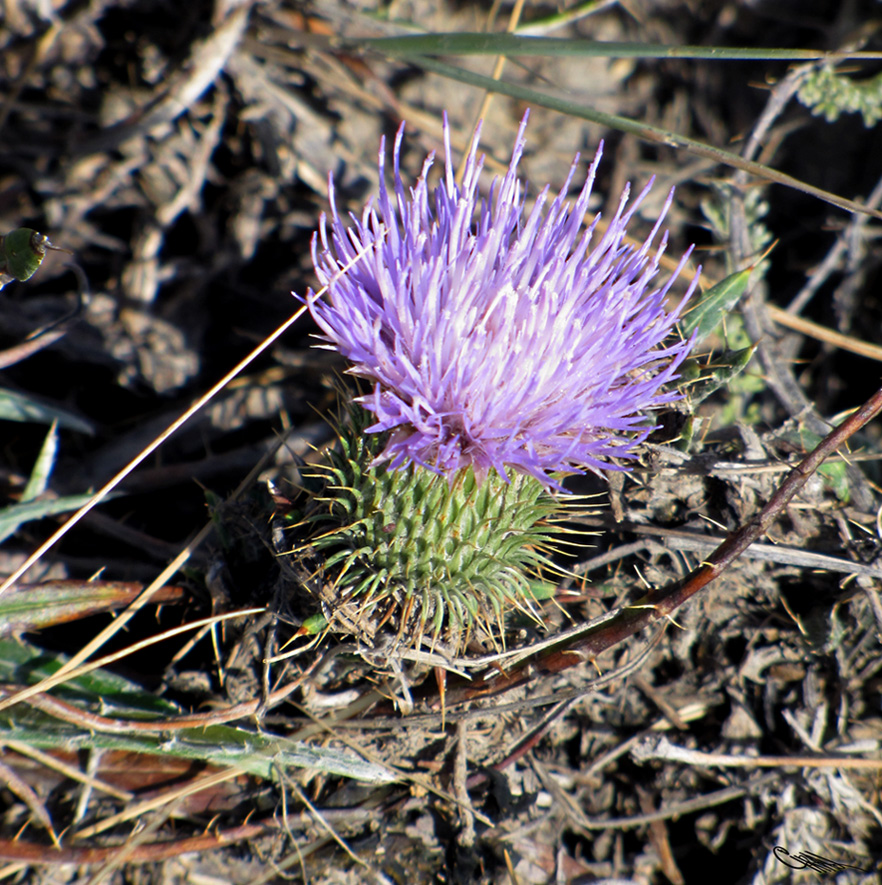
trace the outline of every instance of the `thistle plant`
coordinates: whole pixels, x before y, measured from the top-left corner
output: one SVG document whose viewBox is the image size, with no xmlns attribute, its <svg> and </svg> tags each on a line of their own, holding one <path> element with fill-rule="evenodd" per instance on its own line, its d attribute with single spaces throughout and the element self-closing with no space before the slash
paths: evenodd
<svg viewBox="0 0 882 885">
<path fill-rule="evenodd" d="M 697 278 L 674 310 L 665 307 L 670 285 L 689 257 L 689 249 L 665 285 L 652 287 L 668 237 L 659 233 L 673 197 L 673 190 L 649 235 L 639 247 L 625 241 L 627 226 L 653 182 L 631 202 L 627 187 L 606 230 L 599 230 L 599 214 L 583 230 L 602 145 L 572 206 L 566 200 L 579 165 L 577 155 L 559 192 L 550 200 L 547 186 L 527 211 L 527 188 L 518 177 L 528 115 L 524 115 L 506 175 L 492 183 L 485 199 L 478 194 L 484 156 L 478 157 L 479 126 L 467 157 L 461 184 L 455 183 L 446 118 L 444 126 L 446 165 L 439 185 L 429 188 L 430 154 L 414 187 L 406 192 L 399 164 L 404 128 L 399 129 L 393 149 L 393 190 L 385 182 L 385 144 L 380 143 L 380 192 L 359 217 L 339 215 L 330 179 L 331 220 L 323 216 L 311 249 L 318 279 L 328 291 L 324 302 L 310 289 L 305 297 L 327 348 L 337 350 L 351 363 L 350 373 L 370 382 L 373 390 L 353 400 L 354 418 L 341 426 L 340 445 L 327 465 L 325 483 L 308 517 L 314 533 L 302 553 L 323 560 L 325 616 L 342 627 L 342 611 L 362 636 L 391 623 L 402 641 L 417 644 L 425 634 L 457 651 L 476 629 L 503 640 L 505 615 L 514 608 L 534 613 L 536 593 L 548 579 L 550 518 L 567 494 L 561 482 L 566 474 L 624 469 L 655 426 L 646 414 L 680 397 L 670 386 L 691 344 L 673 333 Z"/>
</svg>

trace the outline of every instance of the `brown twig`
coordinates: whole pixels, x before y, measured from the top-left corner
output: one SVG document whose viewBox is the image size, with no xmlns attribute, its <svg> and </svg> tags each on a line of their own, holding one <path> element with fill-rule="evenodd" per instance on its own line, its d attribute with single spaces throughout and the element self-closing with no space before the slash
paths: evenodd
<svg viewBox="0 0 882 885">
<path fill-rule="evenodd" d="M 53 827 L 51 819 L 45 805 L 32 787 L 27 783 L 10 767 L 0 761 L 0 779 L 6 787 L 26 805 L 30 811 L 33 818 L 47 830 L 54 844 L 58 846 L 58 839 Z"/>
<path fill-rule="evenodd" d="M 753 543 L 764 535 L 785 507 L 826 459 L 846 443 L 848 439 L 882 411 L 882 388 L 865 405 L 827 435 L 816 448 L 791 470 L 778 489 L 762 510 L 737 530 L 729 534 L 722 544 L 696 569 L 683 579 L 651 591 L 632 604 L 624 607 L 581 636 L 552 645 L 539 654 L 523 659 L 506 671 L 493 670 L 471 683 L 460 682 L 448 687 L 446 701 L 448 707 L 481 697 L 494 696 L 526 683 L 538 674 L 548 675 L 560 672 L 587 660 L 592 660 L 614 645 L 663 618 L 668 618 L 681 605 L 719 576 Z"/>
<path fill-rule="evenodd" d="M 175 857 L 192 852 L 212 850 L 261 835 L 278 827 L 275 821 L 269 820 L 265 822 L 245 824 L 226 830 L 178 840 L 149 843 L 136 847 L 128 858 L 130 862 L 153 862 Z M 24 862 L 29 864 L 46 865 L 74 864 L 78 865 L 101 863 L 111 860 L 121 850 L 119 845 L 114 846 L 89 848 L 59 847 L 51 850 L 46 845 L 18 840 L 0 840 L 0 856 L 3 860 Z"/>
<path fill-rule="evenodd" d="M 878 771 L 882 769 L 882 760 L 840 755 L 759 756 L 740 756 L 723 753 L 702 752 L 673 744 L 664 736 L 644 738 L 631 752 L 631 756 L 640 763 L 654 760 L 677 761 L 690 766 L 751 769 L 792 767 L 805 768 L 829 768 Z"/>
<path fill-rule="evenodd" d="M 56 342 L 66 334 L 67 329 L 55 329 L 39 337 L 28 339 L 7 349 L 0 351 L 0 369 L 5 369 L 12 366 Z"/>
</svg>

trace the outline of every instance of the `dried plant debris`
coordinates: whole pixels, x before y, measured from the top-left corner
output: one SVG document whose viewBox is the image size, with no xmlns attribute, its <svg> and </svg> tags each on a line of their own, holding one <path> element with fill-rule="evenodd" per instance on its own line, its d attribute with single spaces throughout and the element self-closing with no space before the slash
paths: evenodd
<svg viewBox="0 0 882 885">
<path fill-rule="evenodd" d="M 90 2 L 7 0 L 0 40 L 0 580 L 11 573 L 79 506 L 301 305 L 290 293 L 338 287 L 172 436 L 0 599 L 0 872 L 11 882 L 459 883 L 694 882 L 877 882 L 882 851 L 882 707 L 879 422 L 869 423 L 814 474 L 755 543 L 689 602 L 640 632 L 613 632 L 644 593 L 677 585 L 768 504 L 792 469 L 879 386 L 878 223 L 688 153 L 518 99 L 484 93 L 356 45 L 364 37 L 524 28 L 527 35 L 659 44 L 813 48 L 880 48 L 862 6 L 809 0 L 795 22 L 763 3 L 704 4 L 526 4 L 515 24 L 504 4 L 495 23 L 474 3 Z M 485 489 L 481 520 L 456 523 L 456 543 L 426 515 L 425 499 L 448 490 L 446 520 L 459 506 L 445 477 L 407 487 L 407 512 L 377 498 L 363 474 L 402 455 L 429 465 L 440 444 L 454 461 L 464 454 L 442 420 L 417 428 L 404 377 L 427 380 L 392 332 L 406 312 L 358 313 L 342 297 L 380 278 L 346 277 L 354 251 L 381 241 L 420 199 L 440 197 L 415 234 L 430 237 L 466 187 L 472 209 L 510 196 L 515 242 L 524 242 L 544 183 L 552 187 L 543 211 L 601 213 L 589 257 L 631 182 L 629 234 L 613 247 L 660 261 L 655 287 L 672 287 L 636 325 L 669 351 L 626 472 L 564 476 L 567 436 L 556 438 L 553 464 L 536 448 L 489 447 L 499 463 L 529 468 L 536 495 L 514 506 L 524 475 L 501 480 L 491 457 L 471 478 L 469 507 Z M 506 82 L 705 141 L 879 210 L 882 192 L 874 135 L 879 73 L 866 62 L 717 61 L 548 55 L 506 60 Z M 430 581 L 399 566 L 403 534 L 421 541 L 430 529 L 443 540 Z M 443 194 L 443 157 L 454 181 L 480 114 L 484 171 Z M 127 607 L 191 541 L 187 560 L 134 615 Z M 56 677 L 102 631 L 124 623 L 78 670 Z M 438 55 L 445 61 L 490 76 L 494 57 Z M 590 194 L 578 195 L 601 137 L 605 148 Z M 466 548 L 479 554 L 459 585 L 450 579 Z M 379 400 L 390 369 L 399 370 L 399 400 Z M 627 384 L 646 383 L 645 365 L 622 361 Z M 656 220 L 666 212 L 667 254 L 657 257 Z M 338 412 L 340 398 L 361 396 L 368 413 Z M 349 358 L 378 389 L 350 386 Z M 483 531 L 503 526 L 505 549 L 489 545 Z M 358 329 L 375 331 L 377 348 L 366 357 Z M 602 653 L 587 652 L 586 637 L 607 637 Z M 312 253 L 321 212 L 334 214 Z M 417 250 L 398 252 L 400 267 L 414 268 Z M 387 551 L 386 571 L 373 571 L 378 545 Z M 364 437 L 365 420 L 394 435 Z M 703 279 L 681 307 L 699 262 Z M 567 327 L 556 352 L 580 341 Z M 374 474 L 407 486 L 409 473 Z M 532 377 L 556 355 L 535 356 Z M 391 206 L 377 204 L 382 179 Z M 525 143 L 517 135 L 529 104 Z"/>
</svg>

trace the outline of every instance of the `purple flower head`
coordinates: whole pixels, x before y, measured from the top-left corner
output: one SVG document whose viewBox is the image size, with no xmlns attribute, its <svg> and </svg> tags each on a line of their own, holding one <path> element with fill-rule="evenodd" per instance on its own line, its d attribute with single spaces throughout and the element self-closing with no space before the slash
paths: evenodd
<svg viewBox="0 0 882 885">
<path fill-rule="evenodd" d="M 484 159 L 477 156 L 478 126 L 460 187 L 455 183 L 446 116 L 444 126 L 446 169 L 442 182 L 431 191 L 426 178 L 435 156 L 428 156 L 416 186 L 406 192 L 398 163 L 405 126 L 398 129 L 393 152 L 394 192 L 385 185 L 383 142 L 379 155 L 380 187 L 378 202 L 369 201 L 360 218 L 339 216 L 330 180 L 331 220 L 323 216 L 311 249 L 318 279 L 328 287 L 329 301 L 319 301 L 311 290 L 305 298 L 328 346 L 352 361 L 351 373 L 374 381 L 374 391 L 358 400 L 377 418 L 369 432 L 391 431 L 378 461 L 397 469 L 412 461 L 447 475 L 471 465 L 480 479 L 492 468 L 505 477 L 506 467 L 534 476 L 547 486 L 561 488 L 550 472 L 622 469 L 608 458 L 635 458 L 634 449 L 654 429 L 643 413 L 680 397 L 665 390 L 692 343 L 678 339 L 665 344 L 696 284 L 697 275 L 676 311 L 667 312 L 664 297 L 692 250 L 687 251 L 672 278 L 659 288 L 650 288 L 667 243 L 667 232 L 653 245 L 672 200 L 673 190 L 647 240 L 639 248 L 624 242 L 628 222 L 652 186 L 652 181 L 629 206 L 627 187 L 605 232 L 597 232 L 599 215 L 582 231 L 602 146 L 572 207 L 565 201 L 580 158 L 576 157 L 562 188 L 549 204 L 549 187 L 543 188 L 529 214 L 517 168 L 524 149 L 527 113 L 519 128 L 509 168 L 482 200 L 477 192 Z"/>
</svg>

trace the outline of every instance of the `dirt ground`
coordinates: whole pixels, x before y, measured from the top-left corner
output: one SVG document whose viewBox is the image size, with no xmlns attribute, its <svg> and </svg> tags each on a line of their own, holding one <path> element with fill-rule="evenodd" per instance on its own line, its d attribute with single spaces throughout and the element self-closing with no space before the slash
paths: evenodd
<svg viewBox="0 0 882 885">
<path fill-rule="evenodd" d="M 882 851 L 882 627 L 878 419 L 850 440 L 851 459 L 834 458 L 777 517 L 768 534 L 670 617 L 558 672 L 531 664 L 509 689 L 475 694 L 465 678 L 424 661 L 393 662 L 342 635 L 288 647 L 309 607 L 278 522 L 295 500 L 301 469 L 334 434 L 328 422 L 346 366 L 337 355 L 314 349 L 308 316 L 273 341 L 26 572 L 19 610 L 0 605 L 0 702 L 78 653 L 195 538 L 189 557 L 170 571 L 167 594 L 148 603 L 95 653 L 101 657 L 196 620 L 253 609 L 254 614 L 183 632 L 125 655 L 62 689 L 0 709 L 0 881 L 150 883 L 678 883 L 878 882 Z M 576 152 L 589 159 L 604 139 L 595 209 L 610 212 L 626 182 L 657 181 L 635 224 L 635 235 L 646 236 L 671 186 L 678 188 L 667 222 L 672 257 L 694 244 L 706 287 L 763 258 L 747 295 L 699 353 L 757 346 L 748 369 L 693 407 L 672 408 L 631 473 L 573 486 L 594 498 L 573 526 L 583 533 L 564 565 L 573 573 L 534 622 L 511 624 L 506 649 L 533 648 L 685 576 L 771 499 L 792 465 L 879 387 L 882 352 L 882 261 L 876 217 L 723 164 L 710 153 L 537 105 L 516 92 L 483 102 L 485 91 L 359 45 L 359 40 L 411 32 L 502 31 L 513 25 L 511 5 L 440 2 L 345 3 L 4 0 L 0 30 L 0 234 L 32 227 L 74 255 L 50 251 L 35 275 L 0 292 L 0 388 L 30 404 L 27 420 L 0 419 L 0 507 L 21 503 L 53 416 L 59 422 L 53 468 L 37 501 L 79 496 L 101 487 L 293 314 L 314 278 L 309 246 L 334 176 L 338 205 L 358 213 L 378 186 L 378 148 L 406 120 L 401 175 L 414 182 L 429 151 L 442 155 L 441 114 L 446 110 L 458 159 L 480 114 L 489 176 L 506 168 L 519 119 L 531 107 L 523 172 L 531 193 L 561 186 Z M 504 81 L 741 155 L 838 197 L 878 209 L 882 199 L 882 131 L 855 112 L 825 120 L 793 95 L 815 63 L 790 59 L 703 59 L 551 56 L 509 58 Z M 576 6 L 529 1 L 518 20 L 544 36 L 675 46 L 881 51 L 882 4 L 871 0 L 599 1 L 563 22 L 549 19 Z M 0 578 L 13 574 L 64 519 L 52 514 L 16 523 L 0 546 Z M 866 81 L 862 107 L 879 107 L 878 60 L 848 63 L 849 75 Z M 444 55 L 444 62 L 490 77 L 495 55 Z M 510 662 L 470 671 L 472 682 L 504 677 Z M 29 334 L 62 318 L 62 325 L 26 346 Z M 692 444 L 673 443 L 690 419 Z"/>
</svg>

